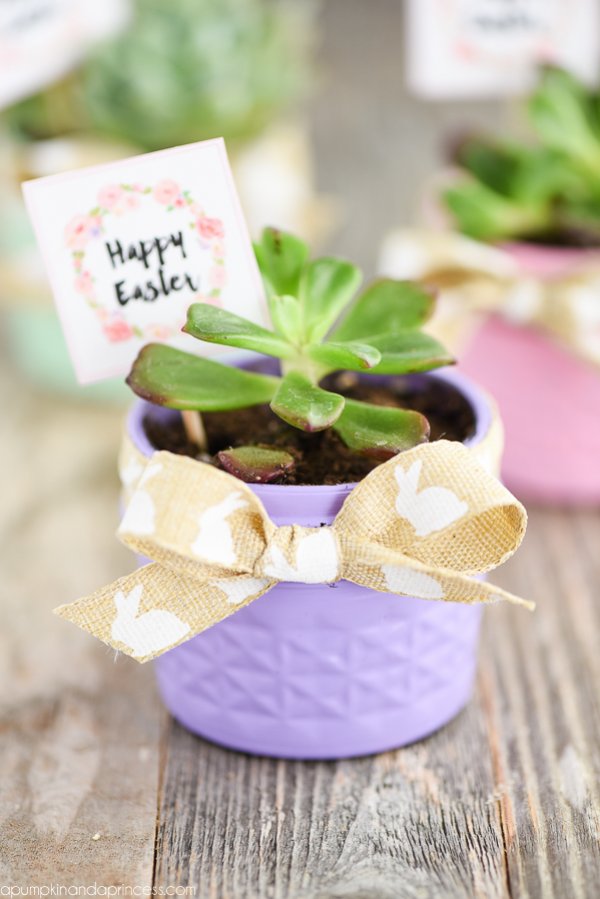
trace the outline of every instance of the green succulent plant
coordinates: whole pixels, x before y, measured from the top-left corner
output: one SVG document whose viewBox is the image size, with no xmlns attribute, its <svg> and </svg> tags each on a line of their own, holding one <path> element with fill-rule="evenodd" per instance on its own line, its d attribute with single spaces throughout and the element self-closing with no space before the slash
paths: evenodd
<svg viewBox="0 0 600 899">
<path fill-rule="evenodd" d="M 474 238 L 488 241 L 512 239 L 533 239 L 547 242 L 595 244 L 600 242 L 600 94 L 586 89 L 574 76 L 563 70 L 549 66 L 542 69 L 539 84 L 527 103 L 528 116 L 536 141 L 530 145 L 507 141 L 474 137 L 463 141 L 456 154 L 456 161 L 466 175 L 443 191 L 443 199 L 460 230 Z"/>
<path fill-rule="evenodd" d="M 313 3 L 298 5 L 286 0 L 136 0 L 134 20 L 127 30 L 92 53 L 78 71 L 56 85 L 16 105 L 7 115 L 14 128 L 32 137 L 52 137 L 66 133 L 86 131 L 151 150 L 222 135 L 230 141 L 241 140 L 260 132 L 306 86 Z"/>
<path fill-rule="evenodd" d="M 356 296 L 362 278 L 358 268 L 343 259 L 327 257 L 310 260 L 306 244 L 295 236 L 267 228 L 254 248 L 264 282 L 272 324 L 272 331 L 210 304 L 197 303 L 190 306 L 184 331 L 202 341 L 251 350 L 279 360 L 280 373 L 273 375 L 239 369 L 162 344 L 149 344 L 141 350 L 126 381 L 135 393 L 149 401 L 175 409 L 208 412 L 232 410 L 268 403 L 273 413 L 291 426 L 312 433 L 332 427 L 351 450 L 382 460 L 428 439 L 429 425 L 426 418 L 416 411 L 358 401 L 323 386 L 323 380 L 334 372 L 344 371 L 392 375 L 425 371 L 454 362 L 442 345 L 420 329 L 433 313 L 435 297 L 418 284 L 388 279 L 378 279 Z M 220 461 L 230 470 L 259 466 L 285 468 L 290 458 L 270 458 L 244 448 L 244 453 L 231 453 Z"/>
</svg>

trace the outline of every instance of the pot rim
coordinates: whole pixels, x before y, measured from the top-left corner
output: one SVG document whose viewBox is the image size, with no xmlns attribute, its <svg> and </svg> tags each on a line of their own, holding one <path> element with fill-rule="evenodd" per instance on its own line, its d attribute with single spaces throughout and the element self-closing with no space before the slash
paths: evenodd
<svg viewBox="0 0 600 899">
<path fill-rule="evenodd" d="M 489 432 L 493 419 L 492 409 L 486 393 L 474 382 L 459 371 L 450 367 L 428 372 L 419 373 L 416 377 L 433 378 L 447 382 L 460 391 L 467 400 L 473 411 L 475 420 L 475 432 L 462 443 L 467 447 L 472 447 L 480 443 Z M 346 482 L 341 484 L 325 485 L 249 484 L 257 496 L 263 500 L 273 499 L 284 494 L 290 496 L 299 495 L 308 496 L 314 493 L 322 496 L 324 492 L 332 496 L 339 494 L 346 495 L 360 482 Z M 143 420 L 149 408 L 166 408 L 138 398 L 127 415 L 126 425 L 128 434 L 133 443 L 145 456 L 149 457 L 157 450 L 147 437 L 143 424 Z"/>
</svg>

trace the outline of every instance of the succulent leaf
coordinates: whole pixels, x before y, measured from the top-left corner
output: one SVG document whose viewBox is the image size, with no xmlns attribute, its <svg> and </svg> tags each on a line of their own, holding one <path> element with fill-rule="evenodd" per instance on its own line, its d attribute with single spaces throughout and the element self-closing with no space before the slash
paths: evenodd
<svg viewBox="0 0 600 899">
<path fill-rule="evenodd" d="M 381 359 L 381 354 L 379 350 L 372 346 L 357 341 L 344 343 L 340 342 L 329 342 L 311 345 L 307 349 L 308 356 L 322 367 L 323 375 L 331 371 L 340 370 L 365 371 L 373 368 Z"/>
<path fill-rule="evenodd" d="M 492 190 L 502 195 L 510 195 L 513 182 L 519 166 L 520 154 L 520 149 L 504 142 L 495 142 L 484 137 L 471 137 L 461 143 L 456 154 L 456 160 L 459 165 L 470 172 L 473 176 Z"/>
<path fill-rule="evenodd" d="M 156 404 L 182 410 L 221 411 L 236 409 L 269 402 L 277 390 L 279 379 L 246 371 L 192 355 L 164 344 L 147 344 L 140 352 L 126 381 L 137 395 Z"/>
<path fill-rule="evenodd" d="M 295 296 L 287 295 L 281 296 L 273 294 L 268 297 L 268 302 L 271 318 L 275 331 L 286 340 L 295 345 L 301 342 L 303 331 L 302 309 L 299 301 Z"/>
<path fill-rule="evenodd" d="M 529 112 L 533 126 L 546 146 L 565 154 L 572 160 L 582 165 L 594 180 L 598 181 L 600 161 L 600 124 L 590 94 L 580 82 L 569 72 L 552 66 L 547 66 L 542 71 L 542 77 L 539 85 L 529 101 Z"/>
<path fill-rule="evenodd" d="M 274 294 L 278 296 L 289 295 L 297 297 L 299 293 L 301 275 L 307 261 L 309 252 L 308 247 L 302 240 L 290 234 L 274 228 L 265 228 L 262 233 L 260 241 L 254 244 L 255 254 L 268 295 Z"/>
<path fill-rule="evenodd" d="M 572 74 L 553 66 L 542 67 L 540 81 L 528 101 L 529 119 L 538 140 L 534 145 L 475 137 L 463 141 L 454 157 L 466 175 L 442 191 L 442 197 L 458 228 L 473 238 L 486 241 L 525 239 L 554 244 L 598 246 L 598 230 L 593 224 L 594 209 L 600 202 L 600 93 L 588 88 Z M 582 206 L 587 207 L 591 215 L 580 218 Z"/>
<path fill-rule="evenodd" d="M 324 337 L 353 297 L 360 284 L 362 276 L 358 268 L 345 260 L 325 257 L 313 261 L 306 266 L 300 286 L 300 299 L 303 309 L 305 338 L 312 343 L 316 343 Z"/>
<path fill-rule="evenodd" d="M 291 101 L 303 95 L 312 74 L 311 52 L 315 4 L 293 5 L 245 0 L 135 0 L 135 26 L 119 29 L 119 34 L 93 48 L 76 71 L 6 111 L 14 127 L 37 138 L 62 137 L 75 132 L 121 143 L 122 153 L 143 152 L 191 143 L 221 135 L 229 142 L 241 144 L 263 133 L 266 127 L 289 107 Z"/>
<path fill-rule="evenodd" d="M 191 305 L 184 331 L 204 341 L 247 349 L 282 359 L 283 377 L 271 377 L 231 367 L 157 343 L 142 349 L 127 381 L 136 393 L 156 403 L 183 410 L 224 411 L 269 403 L 273 412 L 289 425 L 310 433 L 334 427 L 350 448 L 381 460 L 429 438 L 426 418 L 416 412 L 351 400 L 321 387 L 319 382 L 332 371 L 354 371 L 381 374 L 398 374 L 425 371 L 454 361 L 436 340 L 419 329 L 430 316 L 435 302 L 432 293 L 417 284 L 384 278 L 374 283 L 359 296 L 329 341 L 326 337 L 335 327 L 335 322 L 352 300 L 361 278 L 358 268 L 343 260 L 325 257 L 308 263 L 306 245 L 290 235 L 267 228 L 257 246 L 257 255 L 267 286 L 273 331 L 206 302 Z M 293 456 L 264 446 L 245 446 L 222 451 L 218 456 L 223 467 L 249 482 L 270 482 L 292 470 Z"/>
<path fill-rule="evenodd" d="M 348 447 L 356 451 L 382 461 L 402 451 L 427 441 L 429 436 L 429 423 L 423 415 L 413 411 L 377 405 L 346 399 L 343 412 L 333 426 Z"/>
<path fill-rule="evenodd" d="M 293 353 L 293 349 L 288 342 L 272 332 L 237 315 L 206 303 L 196 303 L 189 306 L 186 324 L 182 330 L 195 337 L 208 342 L 243 348 L 279 358 L 289 358 Z"/>
<path fill-rule="evenodd" d="M 454 359 L 438 341 L 429 335 L 418 331 L 409 331 L 387 335 L 371 338 L 373 344 L 381 353 L 381 361 L 370 370 L 374 374 L 400 374 L 420 372 L 429 370 L 454 363 Z"/>
<path fill-rule="evenodd" d="M 331 338 L 336 341 L 364 340 L 369 344 L 371 335 L 388 334 L 418 327 L 428 320 L 434 310 L 435 296 L 423 287 L 411 282 L 384 278 L 375 281 L 359 296 L 338 328 L 332 333 Z"/>
<path fill-rule="evenodd" d="M 537 233 L 543 233 L 549 229 L 552 223 L 552 208 L 547 202 L 533 203 L 513 197 L 504 197 L 477 181 L 465 180 L 444 190 L 443 198 L 462 233 L 477 239 L 489 241 L 521 237 Z"/>
<path fill-rule="evenodd" d="M 279 480 L 294 472 L 295 466 L 294 456 L 283 450 L 257 446 L 242 446 L 221 451 L 217 455 L 223 469 L 246 483 L 269 483 Z"/>
<path fill-rule="evenodd" d="M 283 378 L 276 393 L 271 402 L 271 408 L 275 414 L 291 425 L 302 430 L 310 432 L 323 430 L 331 426 L 340 416 L 344 407 L 345 400 L 343 396 L 330 392 L 312 384 L 305 376 L 293 370 Z"/>
</svg>

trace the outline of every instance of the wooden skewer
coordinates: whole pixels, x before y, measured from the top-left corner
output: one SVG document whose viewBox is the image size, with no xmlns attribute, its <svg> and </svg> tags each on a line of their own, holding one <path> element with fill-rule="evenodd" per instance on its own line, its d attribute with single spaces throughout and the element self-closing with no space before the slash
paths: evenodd
<svg viewBox="0 0 600 899">
<path fill-rule="evenodd" d="M 194 410 L 183 410 L 181 413 L 186 435 L 189 441 L 196 445 L 201 452 L 208 453 L 208 448 L 207 437 L 200 413 Z"/>
</svg>

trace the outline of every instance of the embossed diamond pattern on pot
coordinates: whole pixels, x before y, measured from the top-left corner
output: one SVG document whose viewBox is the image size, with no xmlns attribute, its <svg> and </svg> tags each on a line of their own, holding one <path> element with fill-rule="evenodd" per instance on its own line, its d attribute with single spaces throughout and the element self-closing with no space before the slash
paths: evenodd
<svg viewBox="0 0 600 899">
<path fill-rule="evenodd" d="M 317 671 L 311 677 L 291 680 L 286 680 L 285 689 L 285 706 L 284 711 L 286 719 L 300 720 L 304 719 L 309 720 L 324 718 L 342 718 L 347 716 L 348 702 L 347 698 L 349 687 L 347 678 L 338 675 L 331 679 L 321 671 Z"/>
<path fill-rule="evenodd" d="M 186 692 L 196 707 L 234 719 L 238 716 L 277 719 L 288 722 L 317 721 L 334 718 L 363 718 L 412 705 L 447 687 L 460 666 L 474 668 L 468 661 L 472 654 L 477 624 L 426 610 L 425 615 L 406 620 L 391 621 L 384 619 L 358 630 L 323 628 L 316 643 L 313 629 L 298 629 L 289 633 L 275 632 L 255 622 L 244 622 L 242 627 L 233 619 L 194 639 L 177 650 L 178 689 Z M 330 644 L 336 651 L 323 651 Z M 162 663 L 168 665 L 169 655 Z"/>
</svg>

